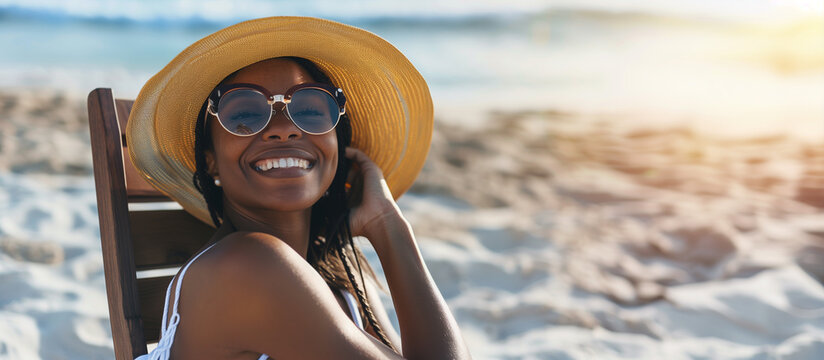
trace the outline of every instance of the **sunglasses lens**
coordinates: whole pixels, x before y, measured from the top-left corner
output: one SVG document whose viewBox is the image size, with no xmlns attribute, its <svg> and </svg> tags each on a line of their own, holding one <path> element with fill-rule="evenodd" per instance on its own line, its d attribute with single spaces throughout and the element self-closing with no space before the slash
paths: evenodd
<svg viewBox="0 0 824 360">
<path fill-rule="evenodd" d="M 340 117 L 338 105 L 334 98 L 326 92 L 318 89 L 308 88 L 299 90 L 293 94 L 287 109 L 292 120 L 301 130 L 311 134 L 323 134 L 333 129 L 336 125 Z"/>
<path fill-rule="evenodd" d="M 267 124 L 271 115 L 272 108 L 267 101 L 266 96 L 257 91 L 248 89 L 240 89 L 224 94 L 221 98 L 218 107 L 218 117 L 220 121 L 227 130 L 238 135 L 248 135 L 256 133 L 263 129 Z"/>
</svg>

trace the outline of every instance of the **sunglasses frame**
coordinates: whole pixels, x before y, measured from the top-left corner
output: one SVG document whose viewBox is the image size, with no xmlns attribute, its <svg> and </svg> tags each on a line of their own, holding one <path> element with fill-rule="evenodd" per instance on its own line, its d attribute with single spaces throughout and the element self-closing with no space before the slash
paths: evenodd
<svg viewBox="0 0 824 360">
<path fill-rule="evenodd" d="M 340 117 L 345 114 L 345 106 L 346 98 L 342 89 L 323 83 L 305 83 L 296 85 L 290 88 L 283 94 L 272 94 L 265 88 L 256 84 L 244 83 L 237 83 L 220 86 L 211 93 L 208 98 L 207 112 L 216 117 L 221 126 L 228 132 L 234 135 L 243 137 L 256 135 L 262 131 L 268 126 L 276 111 L 274 105 L 279 102 L 284 104 L 284 112 L 286 116 L 297 128 L 306 133 L 312 135 L 322 135 L 327 133 L 335 128 L 340 120 Z M 265 97 L 272 110 L 266 122 L 262 128 L 254 133 L 246 134 L 238 134 L 226 128 L 218 115 L 218 107 L 223 96 L 231 92 L 242 89 L 256 91 Z M 339 112 L 337 118 L 332 127 L 328 130 L 323 132 L 317 133 L 307 131 L 297 124 L 290 114 L 288 105 L 291 101 L 292 96 L 298 91 L 304 89 L 315 89 L 323 91 L 331 96 L 338 106 Z"/>
</svg>

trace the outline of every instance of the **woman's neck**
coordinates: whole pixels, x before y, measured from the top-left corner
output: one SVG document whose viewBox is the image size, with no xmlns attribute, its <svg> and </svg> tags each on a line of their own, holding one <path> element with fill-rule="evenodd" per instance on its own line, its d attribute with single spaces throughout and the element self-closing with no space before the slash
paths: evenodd
<svg viewBox="0 0 824 360">
<path fill-rule="evenodd" d="M 221 229 L 225 227 L 233 227 L 235 231 L 241 231 L 260 232 L 270 234 L 280 239 L 289 245 L 299 254 L 305 259 L 307 255 L 309 242 L 309 235 L 311 216 L 311 208 L 302 210 L 288 212 L 268 211 L 260 213 L 250 214 L 248 212 L 237 209 L 230 203 L 224 199 L 224 205 L 223 222 Z"/>
</svg>

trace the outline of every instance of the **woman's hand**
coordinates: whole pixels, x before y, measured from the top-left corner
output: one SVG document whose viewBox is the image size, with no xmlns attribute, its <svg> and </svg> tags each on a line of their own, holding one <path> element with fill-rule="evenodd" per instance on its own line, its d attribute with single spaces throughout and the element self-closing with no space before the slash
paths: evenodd
<svg viewBox="0 0 824 360">
<path fill-rule="evenodd" d="M 354 162 L 352 177 L 348 180 L 351 185 L 350 197 L 353 201 L 350 222 L 353 235 L 362 235 L 367 237 L 377 253 L 388 284 L 399 322 L 404 359 L 472 359 L 469 351 L 460 333 L 457 323 L 428 271 L 414 237 L 411 227 L 403 217 L 387 185 L 380 168 L 361 151 L 347 147 L 345 156 Z"/>
<path fill-rule="evenodd" d="M 350 190 L 350 197 L 352 210 L 350 216 L 350 225 L 353 236 L 364 236 L 368 238 L 390 222 L 404 220 L 379 167 L 363 152 L 349 146 L 346 150 L 346 157 L 353 161 L 353 166 L 350 172 L 348 182 L 352 186 Z"/>
</svg>

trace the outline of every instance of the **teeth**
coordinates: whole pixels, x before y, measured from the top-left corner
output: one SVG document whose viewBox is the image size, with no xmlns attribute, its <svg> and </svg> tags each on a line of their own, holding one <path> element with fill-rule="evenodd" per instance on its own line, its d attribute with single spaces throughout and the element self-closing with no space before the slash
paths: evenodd
<svg viewBox="0 0 824 360">
<path fill-rule="evenodd" d="M 256 169 L 260 171 L 267 171 L 271 169 L 284 168 L 289 168 L 296 167 L 305 169 L 309 169 L 309 161 L 307 160 L 295 158 L 281 158 L 277 159 L 268 159 L 260 161 L 255 165 Z"/>
</svg>

